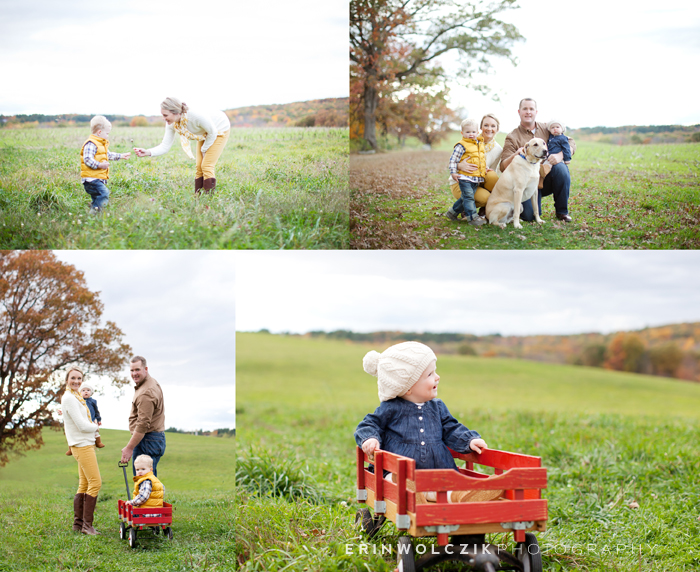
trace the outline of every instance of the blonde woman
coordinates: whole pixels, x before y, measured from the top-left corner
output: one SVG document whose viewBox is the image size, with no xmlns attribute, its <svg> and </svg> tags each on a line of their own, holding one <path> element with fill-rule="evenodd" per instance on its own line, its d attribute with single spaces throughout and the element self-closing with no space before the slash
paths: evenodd
<svg viewBox="0 0 700 572">
<path fill-rule="evenodd" d="M 170 149 L 177 133 L 179 135 L 181 145 L 184 151 L 190 158 L 194 159 L 190 147 L 189 140 L 197 140 L 196 172 L 194 184 L 195 194 L 204 193 L 212 193 L 216 186 L 215 166 L 225 146 L 230 134 L 230 122 L 223 110 L 211 113 L 190 110 L 186 103 L 182 102 L 178 99 L 169 97 L 161 103 L 161 113 L 166 123 L 165 133 L 161 144 L 151 149 L 134 148 L 135 153 L 139 157 L 164 155 Z"/>
<path fill-rule="evenodd" d="M 482 210 L 485 206 L 489 196 L 495 185 L 501 172 L 499 168 L 500 159 L 503 149 L 495 140 L 495 135 L 499 132 L 500 126 L 500 122 L 494 115 L 489 113 L 483 117 L 480 124 L 481 134 L 483 136 L 486 154 L 486 167 L 493 170 L 487 172 L 484 182 L 477 189 L 474 195 L 474 199 L 476 206 L 479 210 L 479 215 L 483 216 Z M 457 200 L 461 196 L 459 185 L 450 177 L 449 181 L 452 194 Z M 464 161 L 459 164 L 459 169 L 466 172 L 476 171 L 477 166 Z"/>
<path fill-rule="evenodd" d="M 64 428 L 66 436 L 73 458 L 77 461 L 79 470 L 79 481 L 78 490 L 74 498 L 74 515 L 73 530 L 84 534 L 93 535 L 100 534 L 93 528 L 94 513 L 97 497 L 102 483 L 95 451 L 95 433 L 98 428 L 98 424 L 92 422 L 88 407 L 79 391 L 81 385 L 83 381 L 83 374 L 78 368 L 72 368 L 66 374 L 66 388 L 61 400 L 61 408 L 64 420 Z"/>
</svg>

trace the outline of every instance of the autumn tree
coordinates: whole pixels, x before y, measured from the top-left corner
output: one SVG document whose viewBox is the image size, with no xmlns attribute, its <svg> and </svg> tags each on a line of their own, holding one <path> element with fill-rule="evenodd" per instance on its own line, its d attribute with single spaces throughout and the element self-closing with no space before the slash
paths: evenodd
<svg viewBox="0 0 700 572">
<path fill-rule="evenodd" d="M 654 374 L 663 376 L 674 377 L 682 362 L 684 355 L 682 351 L 675 342 L 670 341 L 650 349 L 649 357 Z"/>
<path fill-rule="evenodd" d="M 11 454 L 39 448 L 43 443 L 41 432 L 44 426 L 58 427 L 50 408 L 59 401 L 65 389 L 65 371 L 68 366 L 77 366 L 85 372 L 108 377 L 116 387 L 129 382 L 121 375 L 132 349 L 122 341 L 123 333 L 113 322 L 100 323 L 103 307 L 97 293 L 88 289 L 82 273 L 73 266 L 59 261 L 51 251 L 0 251 L 0 467 L 8 462 Z"/>
<path fill-rule="evenodd" d="M 618 333 L 612 340 L 608 348 L 608 356 L 604 366 L 608 369 L 630 372 L 639 372 L 642 366 L 642 362 L 645 352 L 645 348 L 644 344 L 638 335 L 632 334 Z"/>
<path fill-rule="evenodd" d="M 449 79 L 469 82 L 474 73 L 487 71 L 491 65 L 491 57 L 498 56 L 506 57 L 514 61 L 511 52 L 512 43 L 523 38 L 514 26 L 500 20 L 495 16 L 514 5 L 516 0 L 496 0 L 489 2 L 478 0 L 457 3 L 452 0 L 350 0 L 350 42 L 351 82 L 361 83 L 364 123 L 363 137 L 376 150 L 376 115 L 381 93 L 398 89 L 417 79 L 424 84 Z M 451 52 L 460 57 L 453 73 L 444 70 L 440 58 Z M 473 86 L 485 92 L 485 86 Z"/>
</svg>

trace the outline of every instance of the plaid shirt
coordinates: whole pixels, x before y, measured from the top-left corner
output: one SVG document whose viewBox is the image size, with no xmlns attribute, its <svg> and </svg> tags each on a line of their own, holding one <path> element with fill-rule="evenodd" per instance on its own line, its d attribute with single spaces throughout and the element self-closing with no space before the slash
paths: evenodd
<svg viewBox="0 0 700 572">
<path fill-rule="evenodd" d="M 145 503 L 149 498 L 151 494 L 152 490 L 152 482 L 147 479 L 141 483 L 139 489 L 139 493 L 132 501 L 133 506 L 139 506 Z"/>
<path fill-rule="evenodd" d="M 465 154 L 466 150 L 462 144 L 458 143 L 455 147 L 449 161 L 449 169 L 451 174 L 456 174 L 458 170 L 458 164 L 461 158 Z M 460 179 L 475 183 L 479 183 L 484 181 L 484 178 L 478 177 L 469 176 L 459 173 L 458 175 Z"/>
<path fill-rule="evenodd" d="M 100 169 L 99 162 L 95 160 L 95 155 L 97 151 L 97 145 L 91 141 L 88 141 L 85 145 L 83 151 L 83 158 L 85 165 L 95 170 Z M 123 158 L 123 154 L 110 152 L 108 150 L 108 160 L 119 160 Z M 95 180 L 95 178 L 86 177 L 81 179 L 83 183 Z"/>
</svg>

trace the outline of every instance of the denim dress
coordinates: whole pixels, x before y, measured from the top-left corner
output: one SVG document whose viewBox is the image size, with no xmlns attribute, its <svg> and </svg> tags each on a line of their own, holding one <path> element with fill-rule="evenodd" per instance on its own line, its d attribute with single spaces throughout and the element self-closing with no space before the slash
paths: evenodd
<svg viewBox="0 0 700 572">
<path fill-rule="evenodd" d="M 416 469 L 458 469 L 448 447 L 458 452 L 470 452 L 469 445 L 472 440 L 480 437 L 479 433 L 468 429 L 454 418 L 440 399 L 434 399 L 422 404 L 417 404 L 399 397 L 381 403 L 374 413 L 366 415 L 355 431 L 356 444 L 361 447 L 363 442 L 370 438 L 375 438 L 379 441 L 381 449 L 414 459 L 416 463 Z"/>
<path fill-rule="evenodd" d="M 93 422 L 101 422 L 101 417 L 95 398 L 88 398 L 84 400 L 90 412 L 91 418 Z"/>
<path fill-rule="evenodd" d="M 568 139 L 564 134 L 556 136 L 550 136 L 550 137 L 547 143 L 548 147 L 548 151 L 550 155 L 560 152 L 563 152 L 563 161 L 571 161 L 571 154 L 570 147 Z"/>
</svg>

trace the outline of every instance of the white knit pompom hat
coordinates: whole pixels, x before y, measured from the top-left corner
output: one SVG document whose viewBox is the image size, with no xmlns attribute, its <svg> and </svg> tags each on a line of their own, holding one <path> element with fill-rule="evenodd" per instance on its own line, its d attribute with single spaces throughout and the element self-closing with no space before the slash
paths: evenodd
<svg viewBox="0 0 700 572">
<path fill-rule="evenodd" d="M 375 351 L 371 351 L 364 356 L 363 363 L 364 371 L 378 378 L 378 393 L 380 401 L 386 401 L 405 394 L 417 381 L 423 373 L 430 362 L 437 359 L 433 351 L 427 345 L 417 342 L 403 342 L 390 347 L 381 354 Z"/>
<path fill-rule="evenodd" d="M 95 390 L 93 386 L 88 382 L 83 382 L 80 387 L 79 389 L 80 391 L 84 388 L 88 388 L 94 393 Z"/>
<path fill-rule="evenodd" d="M 556 124 L 560 125 L 562 128 L 562 133 L 563 135 L 566 131 L 566 127 L 564 123 L 558 120 L 550 120 L 547 124 L 547 128 L 549 132 L 550 128 L 550 127 Z"/>
</svg>

